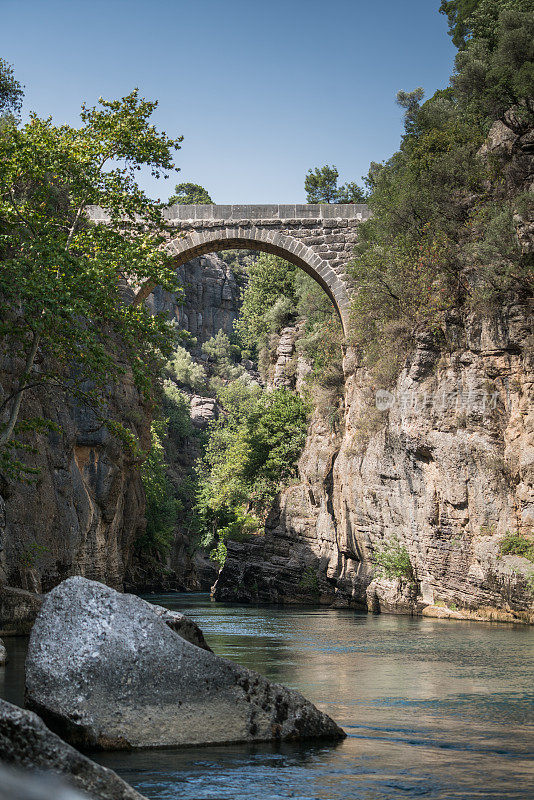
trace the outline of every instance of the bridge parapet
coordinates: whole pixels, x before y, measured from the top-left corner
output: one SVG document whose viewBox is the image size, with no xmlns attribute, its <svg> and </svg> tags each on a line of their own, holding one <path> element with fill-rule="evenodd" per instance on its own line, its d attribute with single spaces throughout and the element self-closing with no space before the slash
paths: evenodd
<svg viewBox="0 0 534 800">
<path fill-rule="evenodd" d="M 227 221 L 258 220 L 289 220 L 332 219 L 365 221 L 370 215 L 369 207 L 365 204 L 274 204 L 256 205 L 176 204 L 168 208 L 165 212 L 165 217 L 170 221 L 220 220 Z"/>
</svg>

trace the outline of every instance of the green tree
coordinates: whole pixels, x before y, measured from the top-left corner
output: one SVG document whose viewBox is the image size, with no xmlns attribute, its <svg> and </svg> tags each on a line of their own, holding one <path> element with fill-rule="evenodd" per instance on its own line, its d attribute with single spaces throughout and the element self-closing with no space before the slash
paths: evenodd
<svg viewBox="0 0 534 800">
<path fill-rule="evenodd" d="M 334 166 L 326 165 L 320 168 L 310 169 L 306 175 L 304 187 L 307 194 L 307 203 L 315 204 L 322 203 L 334 203 L 338 196 L 338 190 L 337 183 L 339 175 L 337 168 Z"/>
<path fill-rule="evenodd" d="M 22 104 L 23 92 L 22 85 L 16 80 L 12 66 L 0 57 L 0 116 L 8 114 L 17 116 L 20 111 Z"/>
<path fill-rule="evenodd" d="M 199 185 L 192 183 L 182 183 L 175 186 L 175 194 L 169 198 L 168 205 L 179 204 L 214 204 L 206 189 Z"/>
<path fill-rule="evenodd" d="M 338 203 L 351 203 L 358 204 L 367 202 L 367 194 L 364 188 L 360 187 L 356 182 L 347 182 L 338 189 L 336 201 Z"/>
<path fill-rule="evenodd" d="M 212 426 L 204 457 L 197 468 L 199 483 L 196 512 L 204 546 L 213 546 L 219 538 L 234 538 L 260 531 L 264 517 L 280 488 L 296 475 L 297 463 L 305 441 L 309 408 L 300 397 L 284 389 L 265 392 L 257 386 L 249 386 L 236 380 L 220 390 L 219 398 L 225 412 Z"/>
<path fill-rule="evenodd" d="M 337 183 L 339 175 L 337 168 L 333 166 L 326 165 L 320 168 L 310 169 L 305 177 L 305 190 L 307 194 L 307 203 L 315 204 L 324 203 L 361 203 L 366 201 L 366 192 L 354 182 L 348 182 L 342 186 L 338 187 Z"/>
<path fill-rule="evenodd" d="M 253 353 L 257 353 L 265 345 L 270 334 L 273 330 L 267 319 L 268 314 L 275 306 L 280 297 L 286 298 L 295 310 L 297 301 L 294 281 L 297 268 L 277 256 L 263 253 L 249 265 L 249 280 L 243 292 L 243 300 L 236 326 L 236 331 L 243 345 Z"/>
<path fill-rule="evenodd" d="M 470 33 L 457 57 L 450 85 L 423 103 L 422 90 L 398 93 L 398 103 L 405 108 L 405 133 L 399 150 L 385 164 L 372 164 L 367 180 L 373 217 L 361 226 L 351 274 L 357 288 L 353 304 L 354 338 L 368 366 L 382 375 L 385 382 L 393 381 L 417 330 L 433 331 L 437 338 L 444 313 L 453 305 L 461 307 L 500 302 L 509 292 L 529 293 L 533 286 L 532 255 L 522 251 L 516 233 L 514 218 L 528 215 L 532 203 L 517 182 L 517 175 L 509 175 L 507 161 L 492 157 L 483 161 L 478 152 L 493 122 L 500 118 L 522 135 L 532 127 L 534 86 L 534 15 L 525 11 L 527 0 L 479 0 L 468 19 Z"/>
<path fill-rule="evenodd" d="M 173 540 L 178 515 L 183 509 L 182 503 L 174 496 L 172 484 L 167 476 L 163 443 L 163 439 L 167 434 L 167 424 L 165 420 L 161 419 L 152 421 L 151 430 L 151 444 L 148 454 L 141 467 L 141 475 L 146 497 L 146 528 L 136 543 L 137 550 L 144 555 L 161 558 L 166 555 L 170 548 Z"/>
<path fill-rule="evenodd" d="M 58 384 L 67 394 L 92 405 L 101 419 L 106 419 L 105 388 L 129 367 L 137 385 L 147 398 L 151 396 L 163 355 L 169 354 L 171 339 L 169 326 L 161 317 L 152 315 L 141 301 L 156 283 L 174 290 L 177 282 L 169 258 L 160 247 L 166 229 L 162 214 L 163 206 L 148 199 L 134 180 L 140 166 L 147 165 L 155 177 L 174 168 L 171 152 L 179 147 L 180 139 L 172 140 L 152 126 L 150 118 L 157 104 L 139 97 L 137 90 L 117 101 L 100 100 L 97 107 L 82 106 L 81 127 L 53 126 L 51 119 L 41 119 L 32 114 L 24 127 L 9 126 L 0 134 L 0 348 L 11 355 L 15 373 L 15 385 L 0 407 L 0 456 L 4 469 L 20 466 L 13 453 L 24 446 L 17 434 L 42 421 L 19 420 L 22 398 L 44 384 Z M 90 224 L 85 211 L 91 204 L 106 208 L 106 222 Z M 123 302 L 120 288 L 127 284 L 137 292 L 131 304 Z M 134 444 L 126 430 L 121 433 Z"/>
<path fill-rule="evenodd" d="M 481 0 L 442 0 L 439 10 L 441 13 L 447 16 L 449 24 L 449 33 L 455 46 L 460 49 L 466 47 L 467 39 L 471 33 L 469 25 L 469 19 Z"/>
</svg>

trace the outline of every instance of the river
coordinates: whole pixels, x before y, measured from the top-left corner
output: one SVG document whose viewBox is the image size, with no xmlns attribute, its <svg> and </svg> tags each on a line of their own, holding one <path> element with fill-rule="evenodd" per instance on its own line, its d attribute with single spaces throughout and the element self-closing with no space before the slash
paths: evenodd
<svg viewBox="0 0 534 800">
<path fill-rule="evenodd" d="M 240 606 L 211 603 L 207 594 L 150 596 L 150 600 L 187 613 L 200 625 L 215 652 L 298 690 L 341 724 L 349 736 L 340 744 L 230 746 L 96 755 L 97 761 L 112 768 L 151 800 L 394 800 L 401 798 L 428 798 L 432 800 L 534 800 L 534 629 L 524 626 L 364 614 L 348 610 Z M 6 639 L 12 660 L 0 682 L 0 694 L 13 702 L 22 702 L 23 639 Z"/>
</svg>

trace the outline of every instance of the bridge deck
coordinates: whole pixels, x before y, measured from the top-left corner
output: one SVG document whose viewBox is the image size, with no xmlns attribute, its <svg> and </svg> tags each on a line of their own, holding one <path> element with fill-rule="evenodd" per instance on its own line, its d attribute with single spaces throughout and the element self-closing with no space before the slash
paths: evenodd
<svg viewBox="0 0 534 800">
<path fill-rule="evenodd" d="M 367 204 L 302 204 L 232 205 L 226 205 L 208 204 L 198 205 L 176 204 L 166 209 L 165 216 L 170 220 L 249 220 L 272 219 L 324 219 L 326 218 L 367 220 L 371 214 Z"/>
</svg>

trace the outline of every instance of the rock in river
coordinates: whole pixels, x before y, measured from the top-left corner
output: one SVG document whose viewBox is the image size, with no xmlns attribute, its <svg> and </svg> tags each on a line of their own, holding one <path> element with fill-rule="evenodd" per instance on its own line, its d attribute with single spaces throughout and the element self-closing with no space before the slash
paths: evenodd
<svg viewBox="0 0 534 800">
<path fill-rule="evenodd" d="M 31 634 L 26 666 L 26 700 L 52 728 L 73 744 L 87 748 L 120 749 L 317 738 L 342 738 L 346 735 L 332 720 L 297 692 L 270 682 L 258 674 L 185 641 L 143 600 L 81 577 L 71 577 L 47 594 Z"/>
<path fill-rule="evenodd" d="M 68 787 L 86 792 L 83 796 L 104 800 L 145 800 L 145 798 L 127 784 L 112 771 L 93 762 L 51 732 L 37 715 L 0 700 L 0 765 L 24 770 L 25 774 L 12 772 L 0 775 L 0 799 L 51 800 L 75 800 L 82 797 L 77 791 L 69 792 Z M 39 781 L 32 780 L 30 772 L 39 772 Z M 62 783 L 57 782 L 58 776 L 62 779 Z"/>
<path fill-rule="evenodd" d="M 187 641 L 211 653 L 212 651 L 206 642 L 202 631 L 195 622 L 185 615 L 179 612 L 170 610 L 155 604 L 146 603 L 147 607 L 155 613 L 173 630 L 180 636 Z"/>
</svg>

